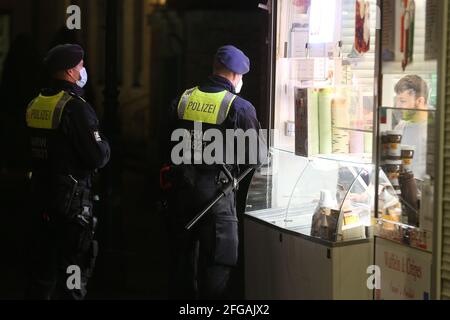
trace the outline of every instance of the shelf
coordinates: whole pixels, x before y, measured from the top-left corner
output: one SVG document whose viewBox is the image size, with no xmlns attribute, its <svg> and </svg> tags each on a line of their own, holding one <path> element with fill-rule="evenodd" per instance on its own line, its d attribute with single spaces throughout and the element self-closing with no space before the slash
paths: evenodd
<svg viewBox="0 0 450 320">
<path fill-rule="evenodd" d="M 375 236 L 387 240 L 409 247 L 429 252 L 431 252 L 432 248 L 432 232 L 421 229 L 416 227 L 393 221 L 379 218 L 377 221 L 378 222 L 375 226 Z M 393 229 L 386 228 L 385 225 L 392 225 Z"/>
<path fill-rule="evenodd" d="M 420 251 L 428 254 L 432 254 L 432 250 L 430 249 L 426 249 L 408 244 L 401 241 L 377 235 L 375 235 L 375 238 L 381 239 L 387 241 L 394 243 L 398 245 L 401 245 L 411 249 Z"/>
<path fill-rule="evenodd" d="M 311 159 L 318 158 L 320 159 L 336 161 L 341 162 L 353 164 L 366 165 L 370 165 L 373 163 L 372 154 L 322 154 L 318 155 L 315 155 L 309 158 Z"/>
<path fill-rule="evenodd" d="M 279 152 L 290 154 L 301 158 L 310 160 L 319 159 L 334 161 L 352 164 L 365 165 L 373 165 L 373 158 L 371 153 L 355 154 L 319 154 L 311 156 L 307 158 L 300 156 L 295 155 L 295 152 L 283 149 L 279 147 L 273 147 L 273 149 Z"/>
<path fill-rule="evenodd" d="M 394 221 L 380 218 L 376 219 L 380 222 L 385 223 L 387 223 L 401 227 L 405 229 L 414 229 L 418 231 L 422 231 L 421 229 L 414 226 L 413 226 L 399 222 Z"/>
<path fill-rule="evenodd" d="M 381 106 L 379 107 L 380 111 L 382 109 L 391 110 L 395 110 L 399 111 L 399 110 L 403 111 L 407 111 L 422 112 L 436 113 L 438 111 L 435 109 L 423 109 L 407 108 L 391 107 L 385 106 Z"/>
<path fill-rule="evenodd" d="M 372 135 L 373 131 L 374 130 L 358 129 L 354 128 L 338 127 L 331 127 L 338 130 L 350 131 L 366 133 L 371 133 Z"/>
</svg>

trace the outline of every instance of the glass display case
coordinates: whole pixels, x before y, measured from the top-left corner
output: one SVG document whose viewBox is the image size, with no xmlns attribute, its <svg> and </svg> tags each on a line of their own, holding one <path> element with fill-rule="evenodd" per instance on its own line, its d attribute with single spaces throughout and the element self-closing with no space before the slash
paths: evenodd
<svg viewBox="0 0 450 320">
<path fill-rule="evenodd" d="M 376 43 L 377 0 L 273 0 L 276 17 L 273 59 L 274 65 L 271 119 L 273 129 L 270 139 L 272 162 L 267 168 L 262 168 L 254 177 L 247 201 L 247 214 L 304 236 L 335 243 L 370 238 L 375 196 L 374 125 L 376 121 L 376 61 L 378 54 Z"/>
<path fill-rule="evenodd" d="M 372 299 L 373 293 L 367 286 L 367 267 L 374 264 L 372 225 L 374 205 L 374 184 L 375 178 L 374 165 L 341 160 L 341 161 L 315 157 L 310 158 L 300 157 L 291 152 L 272 148 L 268 165 L 257 170 L 251 183 L 248 195 L 246 213 L 243 221 L 246 299 Z"/>
<path fill-rule="evenodd" d="M 375 196 L 375 184 L 374 166 L 341 160 L 341 161 L 319 158 L 303 158 L 282 150 L 271 149 L 269 164 L 256 172 L 249 190 L 246 214 L 275 226 L 315 240 L 321 240 L 333 243 L 370 238 Z M 379 176 L 384 178 L 384 182 L 389 181 L 383 173 Z"/>
</svg>

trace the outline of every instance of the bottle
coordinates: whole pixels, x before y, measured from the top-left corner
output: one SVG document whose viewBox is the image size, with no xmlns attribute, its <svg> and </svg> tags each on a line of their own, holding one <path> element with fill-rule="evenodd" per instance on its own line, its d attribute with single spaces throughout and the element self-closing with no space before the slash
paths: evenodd
<svg viewBox="0 0 450 320">
<path fill-rule="evenodd" d="M 320 200 L 319 204 L 321 207 L 330 208 L 335 208 L 337 205 L 336 200 L 334 200 L 329 190 L 321 190 L 320 193 Z"/>
<path fill-rule="evenodd" d="M 312 226 L 311 235 L 313 236 L 328 239 L 328 221 L 327 219 L 330 213 L 330 209 L 338 206 L 336 202 L 331 195 L 331 192 L 328 190 L 320 190 L 320 198 L 319 203 L 316 209 L 312 219 Z"/>
</svg>

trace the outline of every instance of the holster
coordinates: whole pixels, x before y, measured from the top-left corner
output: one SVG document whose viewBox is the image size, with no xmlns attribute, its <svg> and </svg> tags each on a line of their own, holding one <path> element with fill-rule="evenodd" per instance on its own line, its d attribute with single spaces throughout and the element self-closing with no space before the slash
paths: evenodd
<svg viewBox="0 0 450 320">
<path fill-rule="evenodd" d="M 53 178 L 51 183 L 50 206 L 51 211 L 60 218 L 65 218 L 71 219 L 72 203 L 74 199 L 79 188 L 79 182 L 74 178 L 70 175 L 58 175 Z"/>
<path fill-rule="evenodd" d="M 70 200 L 69 209 L 66 217 L 65 215 L 68 226 L 69 241 L 71 244 L 72 249 L 78 252 L 86 253 L 92 245 L 97 225 L 97 219 L 93 214 L 93 203 L 90 181 L 82 180 L 77 183 L 74 193 Z"/>
<path fill-rule="evenodd" d="M 90 247 L 88 256 L 87 257 L 88 261 L 87 262 L 87 275 L 89 278 L 92 277 L 95 267 L 96 261 L 98 254 L 99 250 L 98 243 L 96 240 L 93 240 Z"/>
</svg>

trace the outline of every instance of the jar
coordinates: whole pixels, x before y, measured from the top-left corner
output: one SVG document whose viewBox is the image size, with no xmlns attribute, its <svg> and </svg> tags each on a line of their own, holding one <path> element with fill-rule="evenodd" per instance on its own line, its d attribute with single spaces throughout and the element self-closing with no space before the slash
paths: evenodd
<svg viewBox="0 0 450 320">
<path fill-rule="evenodd" d="M 400 160 L 386 160 L 384 166 L 383 164 L 383 169 L 385 172 L 395 190 L 400 190 L 399 176 L 402 170 L 402 161 Z"/>
<path fill-rule="evenodd" d="M 388 142 L 387 156 L 392 157 L 401 157 L 401 150 L 402 132 L 400 131 L 395 130 L 393 131 L 389 131 L 385 134 L 387 134 L 387 144 Z"/>
<path fill-rule="evenodd" d="M 414 146 L 402 145 L 401 148 L 401 157 L 402 161 L 403 169 L 405 172 L 412 172 L 412 166 L 415 153 L 415 148 Z"/>
</svg>

